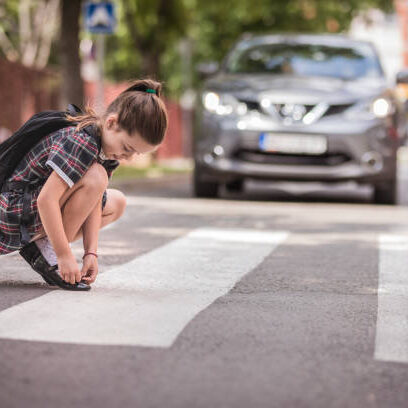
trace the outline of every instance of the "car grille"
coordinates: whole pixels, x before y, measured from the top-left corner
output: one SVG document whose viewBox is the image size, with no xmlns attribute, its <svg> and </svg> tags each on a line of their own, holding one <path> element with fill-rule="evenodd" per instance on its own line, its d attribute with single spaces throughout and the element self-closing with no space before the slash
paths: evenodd
<svg viewBox="0 0 408 408">
<path fill-rule="evenodd" d="M 335 105 L 330 105 L 326 112 L 324 113 L 322 117 L 343 113 L 346 110 L 352 106 L 352 104 L 333 104 Z M 248 110 L 256 110 L 260 112 L 265 113 L 257 101 L 253 101 L 240 99 L 240 101 L 246 103 Z M 304 105 L 305 109 L 304 115 L 311 111 L 316 105 Z M 282 110 L 283 104 L 275 104 L 275 107 L 278 113 Z"/>
<path fill-rule="evenodd" d="M 352 104 L 341 104 L 337 105 L 330 105 L 330 106 L 323 116 L 327 116 L 337 114 L 343 113 L 344 111 L 352 106 Z"/>
<path fill-rule="evenodd" d="M 301 155 L 265 152 L 257 150 L 246 150 L 242 149 L 235 152 L 234 158 L 244 161 L 254 163 L 265 164 L 288 165 L 292 165 L 335 166 L 346 162 L 350 160 L 350 157 L 342 153 L 330 153 L 322 155 Z"/>
</svg>

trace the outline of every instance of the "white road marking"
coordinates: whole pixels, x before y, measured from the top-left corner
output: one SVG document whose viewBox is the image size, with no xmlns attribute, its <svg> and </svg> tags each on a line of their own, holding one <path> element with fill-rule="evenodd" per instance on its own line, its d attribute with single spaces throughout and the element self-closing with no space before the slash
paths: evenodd
<svg viewBox="0 0 408 408">
<path fill-rule="evenodd" d="M 397 235 L 385 234 L 379 236 L 379 268 L 378 301 L 377 322 L 375 352 L 374 357 L 379 360 L 408 363 L 408 235 Z"/>
<path fill-rule="evenodd" d="M 287 238 L 288 232 L 201 228 L 120 266 L 101 274 L 90 292 L 80 293 L 57 290 L 0 312 L 0 337 L 33 341 L 109 345 L 136 345 L 156 347 L 170 347 L 187 324 L 200 312 L 232 289 L 236 282 L 253 269 L 274 249 Z"/>
</svg>

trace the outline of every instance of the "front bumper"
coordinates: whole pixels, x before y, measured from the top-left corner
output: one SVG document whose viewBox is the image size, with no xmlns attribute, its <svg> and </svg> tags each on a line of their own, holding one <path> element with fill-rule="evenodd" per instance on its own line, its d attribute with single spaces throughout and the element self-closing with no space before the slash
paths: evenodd
<svg viewBox="0 0 408 408">
<path fill-rule="evenodd" d="M 346 163 L 332 167 L 314 166 L 278 165 L 270 165 L 251 163 L 238 160 L 223 158 L 219 158 L 200 164 L 208 171 L 207 179 L 214 179 L 214 177 L 220 180 L 227 181 L 231 179 L 242 178 L 247 178 L 272 180 L 311 181 L 323 181 L 327 182 L 332 181 L 348 181 L 353 180 L 363 182 L 371 182 L 386 179 L 383 175 L 383 171 L 377 171 L 365 168 L 366 167 L 355 163 Z"/>
<path fill-rule="evenodd" d="M 194 153 L 196 165 L 200 168 L 201 178 L 209 180 L 226 182 L 239 178 L 274 180 L 309 181 L 319 181 L 332 182 L 339 181 L 376 182 L 389 180 L 395 177 L 396 153 L 398 141 L 390 135 L 388 124 L 383 120 L 347 122 L 341 119 L 322 120 L 318 123 L 305 127 L 283 127 L 272 123 L 267 129 L 251 130 L 239 130 L 233 120 L 215 120 L 209 116 L 203 117 L 202 126 L 197 130 Z M 299 135 L 306 135 L 317 134 L 327 137 L 328 147 L 326 156 L 340 156 L 344 157 L 341 163 L 333 164 L 305 164 L 308 155 L 279 155 L 279 164 L 253 162 L 246 160 L 242 160 L 241 152 L 251 152 L 255 154 L 266 154 L 260 151 L 259 144 L 259 137 L 262 132 L 269 132 L 277 134 L 295 133 Z M 374 166 L 367 162 L 367 154 L 376 156 L 379 162 Z M 214 151 L 218 145 L 222 147 L 222 155 L 217 155 Z"/>
</svg>

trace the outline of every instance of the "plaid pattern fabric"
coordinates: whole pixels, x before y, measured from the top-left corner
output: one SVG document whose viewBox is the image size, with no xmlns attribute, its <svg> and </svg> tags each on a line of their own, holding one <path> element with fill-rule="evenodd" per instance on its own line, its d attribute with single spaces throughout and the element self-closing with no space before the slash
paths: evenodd
<svg viewBox="0 0 408 408">
<path fill-rule="evenodd" d="M 40 230 L 42 226 L 37 207 L 37 199 L 42 187 L 50 175 L 54 171 L 71 187 L 78 182 L 95 160 L 105 165 L 98 157 L 98 147 L 96 141 L 84 131 L 75 132 L 75 127 L 66 127 L 45 137 L 26 154 L 13 173 L 9 181 L 39 181 L 38 187 L 31 191 L 30 220 L 28 231 L 31 237 L 35 235 Z M 21 249 L 20 225 L 23 203 L 23 193 L 13 191 L 0 193 L 0 255 Z M 119 163 L 115 162 L 104 168 L 109 167 L 108 174 L 110 176 Z"/>
</svg>

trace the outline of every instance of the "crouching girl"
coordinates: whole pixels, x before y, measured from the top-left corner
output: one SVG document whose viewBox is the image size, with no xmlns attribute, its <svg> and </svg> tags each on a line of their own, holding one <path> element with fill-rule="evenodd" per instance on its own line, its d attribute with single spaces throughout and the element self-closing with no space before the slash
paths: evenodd
<svg viewBox="0 0 408 408">
<path fill-rule="evenodd" d="M 89 290 L 98 273 L 98 235 L 101 228 L 115 221 L 122 215 L 126 205 L 125 197 L 120 191 L 107 188 L 109 178 L 121 159 L 130 159 L 134 156 L 154 151 L 162 143 L 167 127 L 167 115 L 165 106 L 160 97 L 161 84 L 152 80 L 138 80 L 122 93 L 109 105 L 104 114 L 99 117 L 90 109 L 78 116 L 67 116 L 72 124 L 44 137 L 25 155 L 3 187 L 0 197 L 0 255 L 19 250 L 24 259 L 49 283 L 70 290 Z M 84 249 L 82 269 L 78 264 L 68 244 L 82 238 Z M 25 225 L 30 241 L 27 245 L 22 245 L 21 221 L 23 214 L 23 207 L 27 207 L 25 216 L 30 220 Z M 27 182 L 34 187 L 29 190 L 29 201 L 18 187 Z"/>
</svg>

